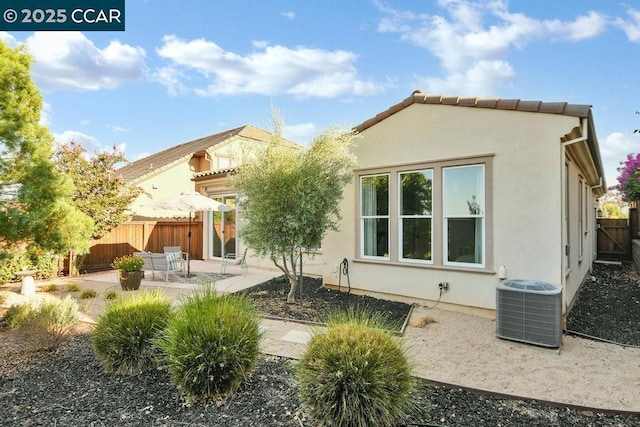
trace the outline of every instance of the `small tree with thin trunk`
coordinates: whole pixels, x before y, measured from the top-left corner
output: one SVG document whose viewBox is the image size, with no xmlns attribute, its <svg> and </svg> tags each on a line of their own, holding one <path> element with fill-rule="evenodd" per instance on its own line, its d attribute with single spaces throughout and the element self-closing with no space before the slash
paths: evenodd
<svg viewBox="0 0 640 427">
<path fill-rule="evenodd" d="M 323 235 L 328 230 L 337 230 L 340 217 L 339 206 L 344 186 L 351 181 L 356 160 L 350 149 L 356 136 L 354 131 L 331 128 L 317 135 L 309 148 L 296 149 L 281 137 L 282 122 L 275 116 L 273 140 L 266 146 L 256 146 L 246 156 L 239 170 L 232 178 L 232 185 L 239 193 L 243 208 L 239 236 L 260 256 L 268 256 L 289 280 L 290 286 L 287 302 L 293 302 L 301 277 L 301 258 L 308 249 L 320 247 Z"/>
<path fill-rule="evenodd" d="M 111 229 L 131 219 L 132 215 L 128 208 L 135 199 L 142 193 L 142 189 L 125 181 L 125 180 L 115 172 L 118 165 L 127 161 L 123 153 L 114 145 L 110 151 L 102 151 L 89 155 L 83 145 L 73 142 L 59 145 L 55 155 L 56 164 L 59 170 L 70 178 L 75 187 L 72 197 L 73 204 L 81 211 L 93 219 L 95 226 L 93 234 L 93 238 L 100 238 Z"/>
</svg>

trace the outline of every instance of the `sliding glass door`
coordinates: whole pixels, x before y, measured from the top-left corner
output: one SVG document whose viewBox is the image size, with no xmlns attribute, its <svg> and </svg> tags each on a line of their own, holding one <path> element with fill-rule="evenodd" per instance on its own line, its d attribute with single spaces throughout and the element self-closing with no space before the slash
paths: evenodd
<svg viewBox="0 0 640 427">
<path fill-rule="evenodd" d="M 236 195 L 230 195 L 228 196 L 214 196 L 213 199 L 232 208 L 233 209 L 226 212 L 213 211 L 209 213 L 209 224 L 213 224 L 210 229 L 209 247 L 209 253 L 212 258 L 223 258 L 229 253 L 235 254 L 237 242 L 236 235 Z"/>
</svg>

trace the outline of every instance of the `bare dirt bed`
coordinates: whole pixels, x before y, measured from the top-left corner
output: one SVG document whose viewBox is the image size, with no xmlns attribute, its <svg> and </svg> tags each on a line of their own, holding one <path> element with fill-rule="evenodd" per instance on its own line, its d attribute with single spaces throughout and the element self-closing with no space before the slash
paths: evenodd
<svg viewBox="0 0 640 427">
<path fill-rule="evenodd" d="M 131 376 L 102 374 L 91 347 L 91 325 L 80 324 L 73 336 L 55 352 L 43 352 L 33 349 L 19 332 L 0 327 L 0 425 L 5 426 L 232 426 L 311 426 L 298 399 L 295 378 L 296 360 L 262 355 L 252 375 L 233 395 L 223 399 L 189 405 L 184 402 L 164 369 L 157 369 Z M 597 413 L 541 404 L 534 402 L 481 395 L 462 390 L 438 386 L 419 380 L 413 393 L 414 407 L 401 425 L 436 425 L 459 426 L 485 425 L 498 426 L 640 426 L 640 417 Z M 596 271 L 598 280 L 606 281 L 609 294 L 617 287 L 633 296 L 640 283 L 627 267 L 612 272 L 608 265 Z M 581 294 L 574 311 L 584 304 L 595 308 L 600 296 L 596 293 Z M 263 290 L 256 290 L 261 296 L 258 306 L 281 307 L 277 302 L 266 303 Z M 579 315 L 568 322 L 574 330 L 581 327 Z M 321 314 L 326 314 L 327 309 L 319 309 L 313 320 L 322 321 Z M 289 313 L 280 311 L 270 314 L 285 318 Z M 381 311 L 389 311 L 384 302 L 379 300 Z M 377 301 L 368 301 L 369 309 L 375 309 Z M 637 307 L 635 312 L 635 326 L 640 321 Z M 307 288 L 312 292 L 314 288 L 310 281 Z M 631 285 L 626 286 L 627 278 L 631 278 Z M 609 316 L 619 318 L 614 311 Z M 311 305 L 303 311 L 311 312 Z M 589 313 L 581 319 L 593 317 Z M 347 298 L 354 302 L 360 298 Z M 318 291 L 317 296 L 326 295 Z M 276 298 L 281 302 L 282 294 Z"/>
</svg>

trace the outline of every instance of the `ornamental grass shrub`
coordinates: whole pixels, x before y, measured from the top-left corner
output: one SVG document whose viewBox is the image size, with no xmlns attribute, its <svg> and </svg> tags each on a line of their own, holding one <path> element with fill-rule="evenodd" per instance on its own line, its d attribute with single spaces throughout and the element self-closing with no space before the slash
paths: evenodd
<svg viewBox="0 0 640 427">
<path fill-rule="evenodd" d="M 93 345 L 96 356 L 105 372 L 131 374 L 156 367 L 160 350 L 155 341 L 167 325 L 173 313 L 171 302 L 161 291 L 148 291 L 124 298 L 120 298 L 109 301 L 103 313 L 99 318 L 93 336 Z"/>
<path fill-rule="evenodd" d="M 51 349 L 55 348 L 69 336 L 73 328 L 78 324 L 80 316 L 79 307 L 75 299 L 70 296 L 60 299 L 55 299 L 41 303 L 26 320 L 22 326 L 30 337 L 40 348 Z"/>
<path fill-rule="evenodd" d="M 7 310 L 4 316 L 4 320 L 8 324 L 10 328 L 15 329 L 19 328 L 30 316 L 34 310 L 34 306 L 27 304 L 12 304 Z"/>
<path fill-rule="evenodd" d="M 311 418 L 319 425 L 332 426 L 394 426 L 410 406 L 410 394 L 414 383 L 409 362 L 399 338 L 389 332 L 388 322 L 382 317 L 357 310 L 352 310 L 345 313 L 335 314 L 330 317 L 327 331 L 314 333 L 298 366 L 299 395 Z"/>
<path fill-rule="evenodd" d="M 255 366 L 259 352 L 259 320 L 255 309 L 248 297 L 237 295 L 218 295 L 212 286 L 203 286 L 201 290 L 183 299 L 182 304 L 176 311 L 176 315 L 172 318 L 159 343 L 163 350 L 164 357 L 173 381 L 181 392 L 191 401 L 227 395 L 236 389 L 245 379 Z"/>
<path fill-rule="evenodd" d="M 83 290 L 80 296 L 81 299 L 89 299 L 97 297 L 97 293 L 95 290 L 91 289 L 85 289 L 87 290 Z"/>
<path fill-rule="evenodd" d="M 54 299 L 40 303 L 12 305 L 5 314 L 5 320 L 12 329 L 20 328 L 28 339 L 36 348 L 48 350 L 55 348 L 66 339 L 79 320 L 79 308 L 76 300 L 68 296 L 63 299 Z"/>
</svg>

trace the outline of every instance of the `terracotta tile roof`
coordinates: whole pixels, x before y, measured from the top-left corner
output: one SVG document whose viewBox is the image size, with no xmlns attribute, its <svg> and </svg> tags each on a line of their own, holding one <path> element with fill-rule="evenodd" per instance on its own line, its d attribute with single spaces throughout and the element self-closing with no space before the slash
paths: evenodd
<svg viewBox="0 0 640 427">
<path fill-rule="evenodd" d="M 358 125 L 355 129 L 360 132 L 370 127 L 409 106 L 415 103 L 426 104 L 435 104 L 464 107 L 531 112 L 550 114 L 557 114 L 584 118 L 590 117 L 592 105 L 571 104 L 564 102 L 525 101 L 518 99 L 506 99 L 450 96 L 427 94 L 419 91 L 414 91 L 412 95 L 395 105 Z"/>
<path fill-rule="evenodd" d="M 209 149 L 235 137 L 242 137 L 255 140 L 264 141 L 270 141 L 271 133 L 251 125 L 246 125 L 237 128 L 228 130 L 174 146 L 136 161 L 130 163 L 124 166 L 117 171 L 126 181 L 136 181 L 158 170 L 182 161 L 190 159 L 195 153 Z"/>
<path fill-rule="evenodd" d="M 194 175 L 194 180 L 199 180 L 203 178 L 213 176 L 225 174 L 229 174 L 236 171 L 238 169 L 236 168 L 225 168 L 227 169 L 222 169 L 214 170 L 199 172 L 195 174 Z"/>
</svg>

